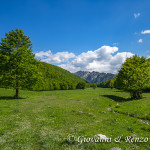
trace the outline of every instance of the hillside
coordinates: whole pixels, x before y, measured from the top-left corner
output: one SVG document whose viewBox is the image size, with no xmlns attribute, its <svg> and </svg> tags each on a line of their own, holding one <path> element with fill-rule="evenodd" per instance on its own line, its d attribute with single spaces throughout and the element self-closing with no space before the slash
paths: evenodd
<svg viewBox="0 0 150 150">
<path fill-rule="evenodd" d="M 74 74 L 73 74 L 66 70 L 54 65 L 49 64 L 42 62 L 37 61 L 37 66 L 38 66 L 37 70 L 38 70 L 37 74 L 38 80 L 36 83 L 31 86 L 22 88 L 20 86 L 20 89 L 26 89 L 38 91 L 40 90 L 44 91 L 45 90 L 66 90 L 75 89 L 77 88 L 77 84 L 83 82 L 85 85 L 86 83 L 87 82 L 83 79 Z M 3 84 L 2 80 L 3 80 L 2 76 L 0 76 L 0 87 L 6 87 Z M 11 88 L 11 85 L 9 85 L 8 88 Z"/>
<path fill-rule="evenodd" d="M 92 83 L 100 83 L 104 81 L 106 81 L 114 78 L 117 76 L 115 74 L 107 73 L 101 73 L 93 71 L 94 72 L 83 71 L 79 71 L 75 73 L 74 74 L 86 80 L 87 82 Z"/>
<path fill-rule="evenodd" d="M 85 80 L 81 78 L 74 74 L 73 74 L 66 70 L 54 65 L 48 64 L 43 62 L 39 62 L 38 68 L 39 76 L 40 76 L 39 80 L 36 85 L 35 85 L 30 89 L 35 90 L 57 90 L 61 89 L 63 90 L 72 89 L 76 89 L 77 84 L 80 82 L 85 82 Z"/>
</svg>

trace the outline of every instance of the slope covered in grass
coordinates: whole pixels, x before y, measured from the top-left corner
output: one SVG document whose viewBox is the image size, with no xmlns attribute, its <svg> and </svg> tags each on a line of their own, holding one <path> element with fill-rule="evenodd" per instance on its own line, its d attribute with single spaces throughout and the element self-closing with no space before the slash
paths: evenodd
<svg viewBox="0 0 150 150">
<path fill-rule="evenodd" d="M 44 149 L 49 150 L 53 149 L 58 150 L 71 149 L 76 150 L 80 149 L 103 150 L 108 150 L 112 147 L 119 147 L 123 150 L 130 150 L 135 149 L 146 150 L 150 149 L 150 141 L 141 143 L 140 142 L 130 143 L 124 141 L 126 137 L 134 134 L 138 137 L 146 137 L 150 138 L 150 129 L 149 122 L 146 118 L 142 119 L 135 117 L 139 114 L 134 110 L 138 110 L 141 117 L 145 116 L 145 112 L 149 116 L 150 94 L 145 92 L 143 99 L 136 101 L 127 101 L 129 94 L 115 89 L 114 90 L 98 88 L 94 90 L 90 88 L 83 90 L 76 90 L 34 91 L 20 91 L 20 95 L 23 99 L 11 99 L 15 91 L 8 89 L 0 89 L 0 149 L 13 149 L 17 150 L 24 149 Z M 108 143 L 79 143 L 77 139 L 79 136 L 88 137 L 93 137 L 98 134 L 102 134 L 112 138 L 112 142 Z M 73 135 L 76 137 L 76 142 L 67 142 L 67 135 Z M 121 143 L 114 142 L 114 139 L 119 136 L 122 136 Z M 125 113 L 118 113 L 120 112 L 127 112 Z M 134 116 L 128 115 L 133 114 Z"/>
</svg>

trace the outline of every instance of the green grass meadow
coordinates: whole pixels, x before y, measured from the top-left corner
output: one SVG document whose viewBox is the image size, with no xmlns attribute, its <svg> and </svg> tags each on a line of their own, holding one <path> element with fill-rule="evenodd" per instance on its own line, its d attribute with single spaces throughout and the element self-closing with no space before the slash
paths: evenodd
<svg viewBox="0 0 150 150">
<path fill-rule="evenodd" d="M 109 150 L 113 147 L 119 147 L 123 150 L 150 150 L 150 93 L 143 93 L 143 99 L 130 101 L 128 93 L 116 89 L 98 88 L 94 89 L 90 88 L 83 90 L 69 90 L 47 91 L 20 91 L 20 99 L 14 99 L 11 97 L 15 94 L 15 90 L 0 88 L 0 150 L 85 150 Z M 111 142 L 84 142 L 80 143 L 77 139 L 81 137 L 91 138 L 98 134 L 102 134 L 113 140 Z M 149 141 L 145 142 L 126 142 L 125 138 L 134 134 L 140 138 L 149 138 Z M 120 142 L 115 142 L 114 139 L 119 136 L 121 136 Z M 69 135 L 71 138 L 75 137 L 75 141 L 69 141 L 68 139 Z"/>
</svg>

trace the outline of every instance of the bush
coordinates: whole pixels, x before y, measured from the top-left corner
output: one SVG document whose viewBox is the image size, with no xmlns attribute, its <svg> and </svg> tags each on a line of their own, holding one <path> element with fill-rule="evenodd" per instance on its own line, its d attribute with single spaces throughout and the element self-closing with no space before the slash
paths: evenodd
<svg viewBox="0 0 150 150">
<path fill-rule="evenodd" d="M 91 86 L 93 89 L 97 88 L 97 85 L 96 84 L 92 84 Z"/>
<path fill-rule="evenodd" d="M 79 82 L 76 87 L 76 89 L 85 89 L 86 87 L 86 83 L 84 82 Z"/>
</svg>

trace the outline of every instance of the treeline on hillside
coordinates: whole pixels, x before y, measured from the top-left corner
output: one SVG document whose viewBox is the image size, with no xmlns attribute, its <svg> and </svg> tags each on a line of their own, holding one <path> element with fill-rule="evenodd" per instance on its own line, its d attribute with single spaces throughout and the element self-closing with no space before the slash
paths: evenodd
<svg viewBox="0 0 150 150">
<path fill-rule="evenodd" d="M 104 81 L 97 85 L 98 87 L 105 88 L 116 88 L 116 81 L 115 83 L 116 79 L 116 78 L 112 79 L 111 79 L 107 81 Z"/>
<path fill-rule="evenodd" d="M 117 86 L 116 79 L 115 77 L 114 79 L 113 79 L 106 81 L 102 82 L 99 84 L 97 84 L 97 87 L 106 88 L 112 88 L 121 89 Z M 142 89 L 143 91 L 148 92 L 150 91 L 150 82 L 146 87 Z M 91 85 L 91 87 L 92 87 L 92 86 Z"/>
<path fill-rule="evenodd" d="M 34 90 L 67 90 L 80 89 L 84 89 L 86 86 L 86 81 L 77 76 L 64 69 L 60 68 L 60 67 L 49 64 L 42 62 L 38 62 L 38 72 L 39 76 L 38 80 L 35 85 L 34 85 L 29 89 Z"/>
<path fill-rule="evenodd" d="M 94 89 L 98 87 L 105 88 L 117 88 L 116 85 L 116 78 L 114 78 L 107 81 L 104 81 L 98 84 L 94 83 L 89 85 L 91 86 L 90 87 Z"/>
</svg>

